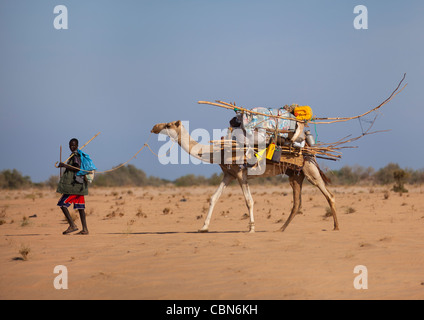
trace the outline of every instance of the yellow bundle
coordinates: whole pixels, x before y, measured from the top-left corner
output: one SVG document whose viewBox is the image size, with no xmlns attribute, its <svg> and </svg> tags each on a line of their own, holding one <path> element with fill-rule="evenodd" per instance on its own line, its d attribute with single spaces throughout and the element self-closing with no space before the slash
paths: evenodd
<svg viewBox="0 0 424 320">
<path fill-rule="evenodd" d="M 298 121 L 299 120 L 306 121 L 310 121 L 313 117 L 313 112 L 311 107 L 309 106 L 299 106 L 294 109 L 294 114 Z"/>
</svg>

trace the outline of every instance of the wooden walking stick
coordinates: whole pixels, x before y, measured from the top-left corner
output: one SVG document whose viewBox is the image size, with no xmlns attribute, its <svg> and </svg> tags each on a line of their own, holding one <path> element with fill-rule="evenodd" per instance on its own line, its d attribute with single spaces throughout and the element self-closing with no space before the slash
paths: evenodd
<svg viewBox="0 0 424 320">
<path fill-rule="evenodd" d="M 60 145 L 60 164 L 62 161 L 62 145 Z M 60 168 L 60 179 L 62 175 L 62 169 L 60 166 L 59 170 Z"/>
</svg>

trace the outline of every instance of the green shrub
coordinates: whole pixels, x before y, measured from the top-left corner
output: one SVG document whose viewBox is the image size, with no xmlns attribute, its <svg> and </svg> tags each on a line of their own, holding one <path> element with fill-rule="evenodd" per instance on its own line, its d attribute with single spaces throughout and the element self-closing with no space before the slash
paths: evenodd
<svg viewBox="0 0 424 320">
<path fill-rule="evenodd" d="M 0 189 L 18 189 L 27 188 L 32 186 L 31 178 L 28 176 L 23 176 L 20 172 L 15 169 L 11 170 L 5 170 L 0 173 Z"/>
</svg>

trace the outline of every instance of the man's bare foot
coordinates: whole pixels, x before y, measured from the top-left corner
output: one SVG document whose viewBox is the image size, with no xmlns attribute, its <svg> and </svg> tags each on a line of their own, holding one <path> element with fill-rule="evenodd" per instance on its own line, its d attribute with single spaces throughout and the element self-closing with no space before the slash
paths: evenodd
<svg viewBox="0 0 424 320">
<path fill-rule="evenodd" d="M 78 231 L 77 235 L 88 235 L 89 234 L 88 230 L 83 230 L 79 232 Z"/>
<path fill-rule="evenodd" d="M 63 232 L 63 235 L 69 234 L 69 233 L 77 231 L 79 229 L 75 226 L 69 226 L 68 229 Z"/>
</svg>

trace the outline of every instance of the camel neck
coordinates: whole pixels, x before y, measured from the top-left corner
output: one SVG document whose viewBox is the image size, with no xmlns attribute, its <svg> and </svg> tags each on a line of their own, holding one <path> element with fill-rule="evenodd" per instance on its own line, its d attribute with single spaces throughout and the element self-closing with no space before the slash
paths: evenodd
<svg viewBox="0 0 424 320">
<path fill-rule="evenodd" d="M 180 131 L 178 135 L 178 143 L 181 147 L 181 148 L 192 156 L 202 161 L 211 162 L 210 156 L 211 156 L 213 150 L 211 145 L 206 145 L 198 143 L 196 140 L 192 139 L 189 133 L 183 125 L 180 126 Z"/>
</svg>

